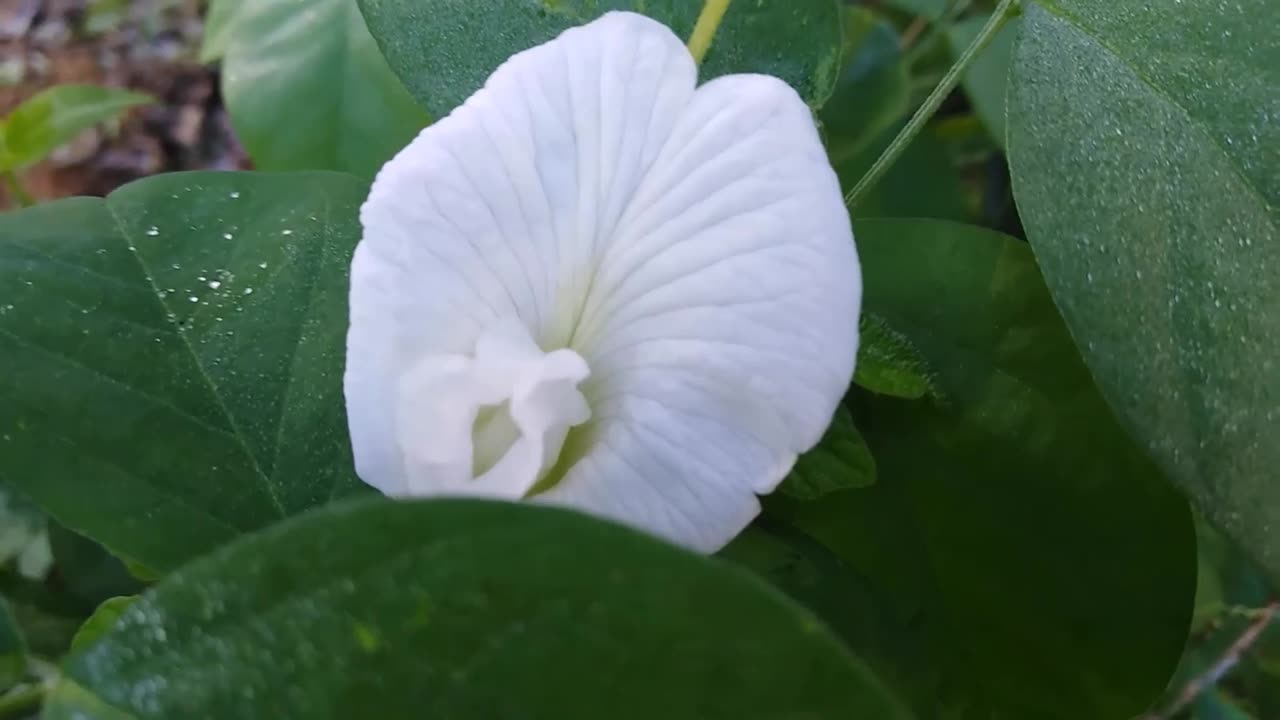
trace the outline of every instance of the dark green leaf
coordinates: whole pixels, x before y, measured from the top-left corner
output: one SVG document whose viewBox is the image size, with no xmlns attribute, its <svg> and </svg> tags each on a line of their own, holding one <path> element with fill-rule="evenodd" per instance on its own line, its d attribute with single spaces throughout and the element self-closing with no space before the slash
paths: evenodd
<svg viewBox="0 0 1280 720">
<path fill-rule="evenodd" d="M 309 0 L 305 4 L 272 0 L 238 0 L 229 8 L 224 0 L 214 7 L 221 14 L 213 36 L 207 40 L 205 54 L 223 51 L 223 91 L 235 130 L 260 170 L 333 169 L 370 177 L 429 121 L 388 67 L 366 27 L 354 0 Z"/>
<path fill-rule="evenodd" d="M 871 486 L 875 481 L 875 462 L 847 409 L 839 406 L 829 428 L 818 446 L 800 457 L 792 471 L 777 490 L 790 497 L 805 500 L 814 499 L 834 491 Z"/>
<path fill-rule="evenodd" d="M 854 382 L 860 387 L 881 394 L 910 399 L 917 399 L 936 392 L 930 381 L 926 361 L 906 337 L 892 329 L 882 317 L 865 311 L 859 319 L 859 347 Z"/>
<path fill-rule="evenodd" d="M 1280 158 L 1279 59 L 1275 0 L 1242 0 L 1230 3 L 1117 3 L 1112 0 L 1047 0 L 1026 8 L 1009 93 L 1009 148 L 1015 194 L 1029 236 L 1055 299 L 1109 402 L 1170 476 L 1182 484 L 1209 518 L 1253 553 L 1275 578 L 1280 578 L 1280 490 L 1274 469 L 1280 464 L 1280 374 L 1275 361 L 1280 352 Z"/>
<path fill-rule="evenodd" d="M 585 23 L 612 9 L 639 11 L 668 25 L 680 37 L 687 38 L 703 4 L 686 0 L 488 0 L 482 3 L 460 3 L 453 0 L 359 0 L 370 29 L 393 68 L 415 99 L 432 114 L 440 118 L 481 87 L 489 74 L 511 55 L 550 40 L 567 28 Z M 700 70 L 703 81 L 729 73 L 755 72 L 777 76 L 791 84 L 812 107 L 819 107 L 831 93 L 841 61 L 839 7 L 835 0 L 789 0 L 785 2 L 737 2 L 730 5 Z"/>
<path fill-rule="evenodd" d="M 69 84 L 51 87 L 33 95 L 0 121 L 0 171 L 19 169 L 39 161 L 59 146 L 71 141 L 83 130 L 116 117 L 129 107 L 152 102 L 149 96 L 116 88 Z"/>
<path fill-rule="evenodd" d="M 1018 30 L 1019 18 L 1013 18 L 1002 27 L 965 71 L 962 77 L 962 85 L 974 109 L 997 144 L 1003 148 L 1005 144 L 1006 126 L 1006 90 L 1014 43 Z M 989 14 L 980 14 L 960 21 L 948 27 L 947 34 L 953 58 L 957 59 L 970 46 L 989 19 Z"/>
<path fill-rule="evenodd" d="M 486 718 L 902 718 L 906 717 L 869 670 L 829 635 L 819 622 L 758 580 L 727 565 L 673 548 L 641 534 L 567 511 L 527 505 L 456 501 L 420 503 L 369 502 L 328 507 L 245 539 L 174 573 L 126 610 L 109 633 L 67 663 L 44 717 L 169 718 L 190 716 L 194 707 L 205 718 Z"/>
<path fill-rule="evenodd" d="M 80 603 L 73 598 L 59 591 L 44 579 L 33 579 L 7 569 L 0 570 L 0 594 L 7 598 L 17 608 L 28 606 L 50 615 L 78 620 L 88 614 Z"/>
<path fill-rule="evenodd" d="M 878 483 L 872 488 L 829 495 L 818 502 L 800 503 L 773 498 L 770 507 L 828 546 L 875 584 L 902 613 L 920 612 L 929 650 L 943 676 L 942 704 L 950 711 L 967 707 L 968 717 L 1125 718 L 1143 710 L 1162 690 L 1182 650 L 1195 587 L 1195 539 L 1188 507 L 1115 422 L 1075 352 L 1024 243 L 980 228 L 931 221 L 871 220 L 854 223 L 865 271 L 865 305 L 902 331 L 928 360 L 945 400 L 920 402 L 866 395 L 858 397 L 855 416 L 877 460 Z"/>
<path fill-rule="evenodd" d="M 137 600 L 137 596 L 123 596 L 110 598 L 101 603 L 98 607 L 79 629 L 71 641 L 71 652 L 79 652 L 88 647 L 105 635 L 111 630 L 117 620 L 131 604 Z"/>
<path fill-rule="evenodd" d="M 355 212 L 366 191 L 362 182 L 337 174 L 190 173 L 159 176 L 129 185 L 103 200 L 79 197 L 0 217 L 0 286 L 11 289 L 0 302 L 0 479 L 19 489 L 63 523 L 123 556 L 163 572 L 242 534 L 355 488 L 341 389 L 350 255 L 359 235 Z"/>
<path fill-rule="evenodd" d="M 130 575 L 123 562 L 110 554 L 101 545 L 54 523 L 48 531 L 60 587 L 63 592 L 73 598 L 88 612 L 110 597 L 135 594 L 141 591 L 143 584 Z"/>
<path fill-rule="evenodd" d="M 833 163 L 838 164 L 844 159 L 856 157 L 908 111 L 910 86 L 907 70 L 901 59 L 898 36 L 891 25 L 861 7 L 847 7 L 843 15 L 848 58 L 840 75 L 834 92 L 820 114 Z"/>
<path fill-rule="evenodd" d="M 969 220 L 973 215 L 959 172 L 949 154 L 946 144 L 927 128 L 914 138 L 903 153 L 877 183 L 871 187 L 853 209 L 854 217 L 921 217 L 962 221 Z M 897 135 L 903 123 L 896 123 L 858 153 L 847 158 L 832 157 L 844 191 L 852 189 Z"/>
<path fill-rule="evenodd" d="M 0 693 L 21 681 L 25 674 L 26 662 L 26 647 L 16 621 L 4 598 L 0 596 Z"/>
<path fill-rule="evenodd" d="M 807 536 L 767 518 L 761 518 L 718 553 L 719 557 L 755 572 L 818 616 L 902 698 L 929 698 L 937 695 L 939 675 L 925 656 L 922 632 L 917 622 L 918 612 L 889 602 L 868 580 L 825 547 Z"/>
<path fill-rule="evenodd" d="M 157 581 L 163 574 L 137 562 L 127 559 L 121 559 L 130 576 L 144 583 L 149 583 Z"/>
</svg>

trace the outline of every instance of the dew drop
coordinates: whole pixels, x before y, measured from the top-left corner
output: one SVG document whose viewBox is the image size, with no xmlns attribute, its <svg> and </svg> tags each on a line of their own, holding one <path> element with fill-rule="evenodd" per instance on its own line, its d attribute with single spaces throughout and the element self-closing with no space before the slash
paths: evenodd
<svg viewBox="0 0 1280 720">
<path fill-rule="evenodd" d="M 156 236 L 160 233 L 156 226 L 152 226 L 146 231 L 146 235 L 151 236 Z"/>
<path fill-rule="evenodd" d="M 219 288 L 223 284 L 219 281 L 214 280 L 208 282 L 208 287 L 215 290 Z"/>
</svg>

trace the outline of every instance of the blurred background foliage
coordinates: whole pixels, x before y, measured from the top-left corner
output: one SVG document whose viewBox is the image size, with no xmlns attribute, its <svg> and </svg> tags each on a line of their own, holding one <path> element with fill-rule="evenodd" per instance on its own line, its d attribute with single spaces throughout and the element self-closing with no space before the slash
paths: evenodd
<svg viewBox="0 0 1280 720">
<path fill-rule="evenodd" d="M 0 200 L 7 206 L 80 194 L 101 195 L 136 177 L 183 169 L 335 169 L 368 176 L 429 120 L 387 67 L 353 0 L 312 0 L 304 11 L 296 3 L 242 0 L 0 0 L 0 170 L 13 175 Z M 843 5 L 843 69 L 818 119 L 833 162 L 846 191 L 865 173 L 989 17 L 995 3 L 981 0 L 867 0 Z M 855 220 L 910 217 L 973 224 L 1023 239 L 1005 156 L 1005 87 L 1019 23 L 1015 17 L 965 73 L 962 84 L 887 174 L 856 207 Z M 1198 575 L 1193 623 L 1185 651 L 1167 692 L 1148 717 L 1234 720 L 1280 718 L 1280 627 L 1273 620 L 1275 595 L 1261 571 L 1205 522 L 1197 520 Z M 127 566 L 98 545 L 44 517 L 14 491 L 0 488 L 0 663 L 0 687 L 42 682 L 49 662 L 66 653 L 75 631 L 100 603 L 144 589 L 146 570 Z M 808 546 L 781 522 L 767 521 L 727 548 L 725 555 L 764 573 L 812 607 L 845 600 L 860 608 L 876 606 L 875 590 L 843 571 L 829 573 L 838 589 L 812 581 L 845 562 L 815 545 L 801 558 L 794 548 Z M 834 427 L 848 451 L 842 456 L 808 458 L 769 509 L 772 518 L 795 518 L 805 500 L 828 491 L 886 493 L 874 483 L 879 456 L 873 458 L 852 419 L 868 406 L 856 396 Z M 944 680 L 932 672 L 906 673 L 926 643 L 910 618 L 886 613 L 852 618 L 840 634 L 861 639 L 859 650 L 878 663 L 892 682 L 924 694 L 945 695 Z M 918 377 L 866 376 L 858 383 L 909 398 L 946 390 L 921 358 Z M 21 627 L 27 652 L 19 652 L 7 625 Z M 845 485 L 834 489 L 823 484 L 843 473 Z M 937 716 L 972 717 L 962 707 Z M 276 131 L 283 120 L 291 125 L 284 138 Z"/>
</svg>

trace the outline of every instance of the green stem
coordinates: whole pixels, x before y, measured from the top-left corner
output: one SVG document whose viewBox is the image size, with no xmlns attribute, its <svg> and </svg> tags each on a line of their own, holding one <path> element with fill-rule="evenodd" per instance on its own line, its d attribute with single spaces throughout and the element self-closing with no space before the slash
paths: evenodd
<svg viewBox="0 0 1280 720">
<path fill-rule="evenodd" d="M 1258 612 L 1250 624 L 1245 630 L 1208 669 L 1195 677 L 1184 687 L 1172 704 L 1162 712 L 1154 713 L 1145 716 L 1140 720 L 1170 720 L 1192 703 L 1204 691 L 1215 686 L 1240 660 L 1253 646 L 1258 639 L 1280 612 L 1280 601 L 1272 601 Z"/>
<path fill-rule="evenodd" d="M 716 32 L 731 0 L 706 0 L 703 8 L 696 22 L 688 42 L 688 48 L 696 64 L 700 64 L 709 48 Z"/>
<path fill-rule="evenodd" d="M 5 182 L 9 190 L 15 205 L 20 208 L 28 207 L 34 204 L 30 196 L 22 185 L 16 173 L 13 169 L 8 169 L 3 172 Z"/>
<path fill-rule="evenodd" d="M 0 719 L 6 720 L 27 717 L 42 704 L 49 688 L 44 682 L 31 686 L 17 689 L 4 695 L 0 695 Z"/>
<path fill-rule="evenodd" d="M 1007 20 L 1010 9 L 1017 0 L 1002 0 L 991 17 L 971 44 L 957 60 L 899 134 L 849 193 L 845 197 L 845 204 L 852 209 L 862 197 L 892 165 L 915 137 L 958 83 L 963 72 L 986 46 Z"/>
</svg>

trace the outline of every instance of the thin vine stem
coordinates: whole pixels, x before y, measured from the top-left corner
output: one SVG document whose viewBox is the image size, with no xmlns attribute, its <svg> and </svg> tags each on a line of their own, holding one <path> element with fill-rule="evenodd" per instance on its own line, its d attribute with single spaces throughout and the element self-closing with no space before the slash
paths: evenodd
<svg viewBox="0 0 1280 720">
<path fill-rule="evenodd" d="M 41 683 L 20 688 L 0 696 L 0 719 L 5 720 L 27 717 L 43 703 L 49 689 L 48 684 Z"/>
<path fill-rule="evenodd" d="M 1141 720 L 1169 720 L 1188 706 L 1207 689 L 1217 684 L 1241 659 L 1245 655 L 1280 612 L 1280 601 L 1272 601 L 1263 608 L 1251 612 L 1253 619 L 1245 630 L 1208 669 L 1195 677 L 1185 686 L 1169 707 L 1162 712 L 1144 716 Z"/>
<path fill-rule="evenodd" d="M 845 204 L 852 209 L 864 195 L 892 165 L 915 137 L 958 83 L 961 75 L 1007 21 L 1012 7 L 1017 0 L 1001 0 L 995 11 L 974 40 L 943 77 L 937 86 L 890 145 L 881 155 L 874 164 L 845 197 Z"/>
<path fill-rule="evenodd" d="M 687 44 L 690 52 L 696 64 L 700 64 L 711 45 L 712 41 L 731 0 L 706 0 L 702 10 L 696 22 Z"/>
</svg>

